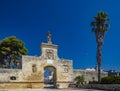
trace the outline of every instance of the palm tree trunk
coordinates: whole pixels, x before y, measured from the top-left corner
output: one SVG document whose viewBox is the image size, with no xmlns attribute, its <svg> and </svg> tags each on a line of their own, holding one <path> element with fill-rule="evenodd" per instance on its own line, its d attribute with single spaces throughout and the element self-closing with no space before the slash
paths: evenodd
<svg viewBox="0 0 120 91">
<path fill-rule="evenodd" d="M 100 43 L 98 43 L 97 50 L 97 59 L 98 71 L 98 81 L 100 84 L 101 80 L 101 67 L 102 55 L 102 44 Z"/>
<path fill-rule="evenodd" d="M 98 32 L 100 33 L 96 33 L 96 37 L 97 43 L 98 44 L 97 47 L 97 55 L 96 56 L 98 69 L 98 81 L 100 84 L 101 80 L 101 68 L 102 54 L 102 47 L 104 36 L 104 32 Z"/>
</svg>

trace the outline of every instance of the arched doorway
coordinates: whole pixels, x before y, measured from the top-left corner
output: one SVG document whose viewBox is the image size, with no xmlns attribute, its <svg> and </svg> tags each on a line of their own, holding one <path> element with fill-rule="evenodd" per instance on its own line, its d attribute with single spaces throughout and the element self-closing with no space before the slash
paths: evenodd
<svg viewBox="0 0 120 91">
<path fill-rule="evenodd" d="M 44 87 L 47 88 L 55 88 L 56 86 L 56 68 L 52 66 L 48 66 L 44 67 Z"/>
</svg>

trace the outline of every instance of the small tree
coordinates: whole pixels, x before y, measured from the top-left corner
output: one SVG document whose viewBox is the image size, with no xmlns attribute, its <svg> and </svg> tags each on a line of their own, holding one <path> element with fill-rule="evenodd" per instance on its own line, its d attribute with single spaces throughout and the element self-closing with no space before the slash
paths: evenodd
<svg viewBox="0 0 120 91">
<path fill-rule="evenodd" d="M 81 83 L 82 85 L 85 80 L 84 76 L 82 75 L 81 77 L 80 75 L 76 77 L 75 80 L 77 84 L 80 84 Z"/>
<path fill-rule="evenodd" d="M 27 53 L 27 49 L 25 47 L 23 42 L 15 37 L 16 36 L 12 36 L 8 37 L 0 41 L 0 63 L 4 66 L 2 67 L 9 68 L 11 67 L 9 66 L 15 65 L 15 66 L 19 65 L 19 62 L 18 61 L 22 55 L 26 55 Z"/>
</svg>

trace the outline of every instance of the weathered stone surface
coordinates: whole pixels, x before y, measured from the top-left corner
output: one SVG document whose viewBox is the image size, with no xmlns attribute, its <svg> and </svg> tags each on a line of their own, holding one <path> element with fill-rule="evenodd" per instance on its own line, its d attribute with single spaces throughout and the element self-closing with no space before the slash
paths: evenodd
<svg viewBox="0 0 120 91">
<path fill-rule="evenodd" d="M 25 82 L 19 82 L 15 83 L 14 82 L 10 83 L 0 83 L 0 89 L 16 89 L 20 88 L 18 89 L 23 88 L 44 88 L 44 87 L 43 83 L 39 83 Z"/>
<path fill-rule="evenodd" d="M 74 74 L 73 77 L 74 78 L 79 75 L 83 76 L 82 75 L 86 78 L 85 79 L 86 83 L 89 83 L 89 81 L 98 81 L 98 75 L 97 77 L 98 73 L 95 69 L 95 71 L 81 70 L 74 70 L 73 73 Z M 101 71 L 101 78 L 108 76 L 108 72 Z"/>
<path fill-rule="evenodd" d="M 70 83 L 61 82 L 59 83 L 58 81 L 59 86 L 57 87 L 61 88 L 65 87 L 63 88 L 68 88 L 68 87 Z"/>
<path fill-rule="evenodd" d="M 30 56 L 22 56 L 22 69 L 17 70 L 15 69 L 5 69 L 7 70 L 0 69 L 0 77 L 0 82 L 2 82 L 7 82 L 3 84 L 1 83 L 0 86 L 2 88 L 44 88 L 44 71 L 46 67 L 53 68 L 55 69 L 55 74 L 54 72 L 55 79 L 54 83 L 57 85 L 58 84 L 60 88 L 67 88 L 69 84 L 72 80 L 72 75 L 73 71 L 72 64 L 72 60 L 70 60 L 60 59 L 57 54 L 57 50 L 58 46 L 56 45 L 46 43 L 42 43 L 41 45 L 41 49 L 42 53 L 40 57 Z M 16 78 L 16 80 L 12 80 L 10 79 L 12 76 Z"/>
</svg>

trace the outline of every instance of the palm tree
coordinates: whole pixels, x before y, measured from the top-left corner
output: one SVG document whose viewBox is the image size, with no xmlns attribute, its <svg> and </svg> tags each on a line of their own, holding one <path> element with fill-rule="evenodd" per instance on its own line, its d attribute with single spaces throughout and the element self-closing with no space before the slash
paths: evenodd
<svg viewBox="0 0 120 91">
<path fill-rule="evenodd" d="M 102 48 L 104 37 L 104 36 L 106 32 L 109 27 L 109 24 L 106 22 L 110 19 L 107 18 L 107 14 L 104 12 L 98 12 L 97 16 L 94 17 L 95 21 L 91 22 L 91 26 L 93 27 L 92 30 L 95 34 L 97 45 L 97 52 L 96 57 L 97 61 L 98 73 L 98 82 L 102 81 L 101 80 L 101 68 L 102 54 Z"/>
</svg>

